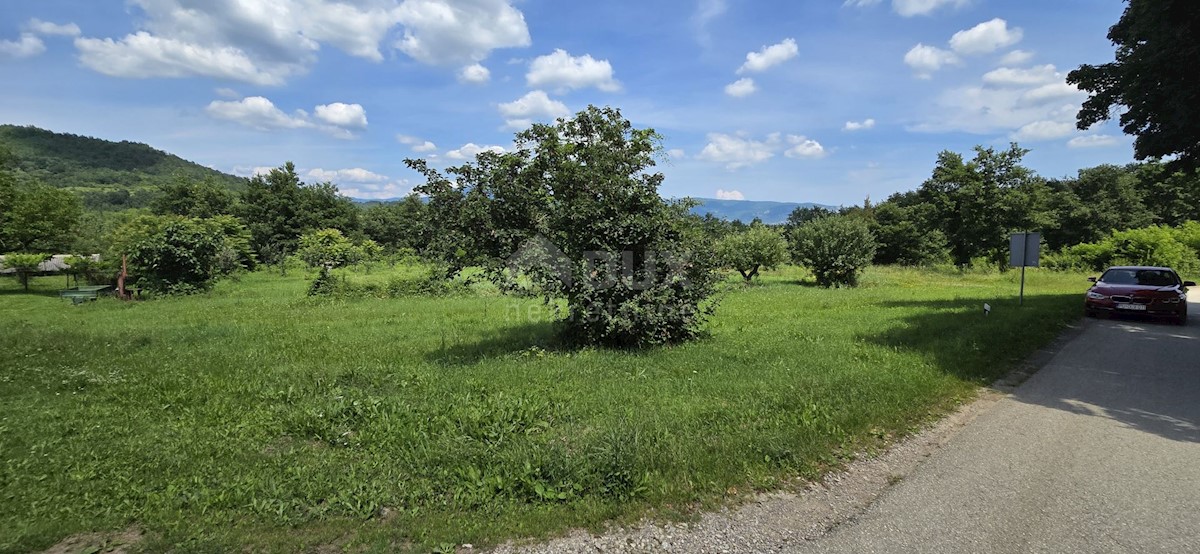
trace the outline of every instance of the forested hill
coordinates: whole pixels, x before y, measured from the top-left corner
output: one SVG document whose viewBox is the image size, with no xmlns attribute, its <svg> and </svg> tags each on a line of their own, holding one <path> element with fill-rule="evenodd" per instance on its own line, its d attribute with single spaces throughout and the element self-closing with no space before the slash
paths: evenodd
<svg viewBox="0 0 1200 554">
<path fill-rule="evenodd" d="M 178 175 L 193 180 L 213 179 L 230 188 L 239 190 L 244 187 L 244 179 L 208 168 L 143 144 L 126 141 L 118 142 L 49 131 L 34 127 L 0 125 L 0 143 L 14 155 L 17 179 L 35 180 L 54 187 L 68 189 L 79 193 L 87 205 L 95 207 L 137 207 L 160 185 Z"/>
</svg>

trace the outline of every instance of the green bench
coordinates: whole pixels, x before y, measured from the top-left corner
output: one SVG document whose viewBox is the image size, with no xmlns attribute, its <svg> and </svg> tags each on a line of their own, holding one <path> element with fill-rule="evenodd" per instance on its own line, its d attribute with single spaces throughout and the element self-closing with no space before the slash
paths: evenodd
<svg viewBox="0 0 1200 554">
<path fill-rule="evenodd" d="M 100 285 L 96 286 L 81 286 L 65 289 L 60 292 L 60 297 L 70 299 L 73 304 L 80 304 L 86 301 L 95 300 L 102 294 L 110 293 L 115 288 L 110 285 Z"/>
</svg>

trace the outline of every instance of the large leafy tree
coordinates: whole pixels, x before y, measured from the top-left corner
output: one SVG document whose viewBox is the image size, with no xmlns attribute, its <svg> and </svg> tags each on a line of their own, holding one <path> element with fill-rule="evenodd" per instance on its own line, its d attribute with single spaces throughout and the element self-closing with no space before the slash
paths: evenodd
<svg viewBox="0 0 1200 554">
<path fill-rule="evenodd" d="M 178 174 L 173 182 L 160 186 L 161 195 L 153 202 L 152 207 L 155 212 L 162 215 L 179 215 L 187 217 L 204 218 L 233 214 L 237 197 L 229 188 L 211 177 L 199 180 Z"/>
<path fill-rule="evenodd" d="M 929 222 L 945 234 L 954 263 L 967 264 L 975 257 L 986 257 L 997 265 L 1007 259 L 1008 233 L 1017 230 L 1037 230 L 1053 224 L 1048 207 L 1049 195 L 1044 181 L 1031 170 L 1021 165 L 1021 160 L 1028 151 L 1013 144 L 1006 150 L 975 147 L 976 157 L 968 162 L 959 154 L 948 151 L 941 152 L 932 175 L 917 191 L 919 201 L 929 206 Z"/>
<path fill-rule="evenodd" d="M 1200 4 L 1194 0 L 1130 0 L 1120 20 L 1109 30 L 1108 37 L 1116 47 L 1115 61 L 1097 66 L 1084 64 L 1069 74 L 1066 81 L 1091 94 L 1077 117 L 1078 127 L 1084 129 L 1112 117 L 1114 108 L 1125 107 L 1119 121 L 1127 134 L 1135 135 L 1135 157 L 1143 159 L 1178 155 L 1180 164 L 1194 168 L 1200 159 L 1200 73 L 1195 70 L 1200 64 Z"/>
<path fill-rule="evenodd" d="M 267 262 L 275 261 L 282 256 L 296 251 L 299 238 L 304 232 L 332 227 L 350 235 L 359 230 L 358 210 L 348 198 L 339 196 L 336 186 L 329 183 L 307 184 L 302 182 L 291 162 L 287 162 L 284 166 L 271 170 L 266 176 L 260 175 L 251 179 L 243 196 L 239 214 L 251 233 L 253 246 L 260 260 Z"/>
<path fill-rule="evenodd" d="M 651 129 L 637 129 L 615 109 L 591 107 L 554 125 L 538 124 L 516 136 L 516 150 L 505 154 L 483 153 L 474 162 L 446 170 L 455 177 L 454 183 L 418 159 L 406 162 L 427 177 L 427 183 L 416 190 L 429 196 L 430 218 L 438 233 L 430 250 L 451 264 L 480 263 L 499 284 L 511 283 L 512 269 L 518 269 L 547 299 L 566 298 L 567 309 L 562 322 L 566 337 L 576 343 L 618 346 L 638 346 L 676 342 L 696 336 L 711 306 L 707 302 L 715 288 L 716 276 L 710 262 L 692 254 L 703 233 L 687 219 L 688 204 L 666 201 L 657 194 L 664 175 L 650 172 L 658 146 L 658 135 Z"/>
<path fill-rule="evenodd" d="M 391 250 L 408 248 L 419 251 L 425 250 L 431 239 L 426 204 L 420 197 L 414 194 L 409 196 L 398 202 L 392 202 L 371 206 L 362 216 L 363 230 L 366 235 L 382 246 Z"/>
</svg>

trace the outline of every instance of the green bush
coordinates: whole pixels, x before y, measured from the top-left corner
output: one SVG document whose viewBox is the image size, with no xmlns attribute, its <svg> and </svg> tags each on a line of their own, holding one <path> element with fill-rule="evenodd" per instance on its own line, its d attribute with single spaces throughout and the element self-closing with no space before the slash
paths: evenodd
<svg viewBox="0 0 1200 554">
<path fill-rule="evenodd" d="M 127 256 L 131 281 L 153 292 L 168 294 L 183 294 L 209 289 L 218 278 L 254 266 L 254 257 L 249 247 L 248 232 L 235 218 L 224 216 L 208 219 L 185 218 L 178 216 L 139 216 L 121 226 L 114 231 L 106 261 L 109 266 L 118 267 L 122 256 Z"/>
<path fill-rule="evenodd" d="M 1099 242 L 1075 245 L 1045 257 L 1043 265 L 1052 269 L 1069 270 L 1090 270 L 1099 271 L 1114 265 L 1146 265 L 1171 267 L 1182 273 L 1193 273 L 1200 269 L 1200 224 L 1189 222 L 1177 228 L 1157 226 L 1115 232 Z"/>
<path fill-rule="evenodd" d="M 778 231 L 760 225 L 752 227 L 746 231 L 730 234 L 719 240 L 715 246 L 717 258 L 722 266 L 737 270 L 748 283 L 759 274 L 760 269 L 771 270 L 786 262 L 788 258 L 788 243 Z"/>
<path fill-rule="evenodd" d="M 793 260 L 809 268 L 814 274 L 819 285 L 824 287 L 857 285 L 859 271 L 871 263 L 876 251 L 876 244 L 866 222 L 861 219 L 843 216 L 817 218 L 795 229 L 792 233 Z"/>
<path fill-rule="evenodd" d="M 369 239 L 365 239 L 362 243 L 356 244 L 348 238 L 338 229 L 328 228 L 305 234 L 300 239 L 297 256 L 311 267 L 323 267 L 335 268 L 348 266 L 377 259 L 382 251 L 378 244 Z"/>
</svg>

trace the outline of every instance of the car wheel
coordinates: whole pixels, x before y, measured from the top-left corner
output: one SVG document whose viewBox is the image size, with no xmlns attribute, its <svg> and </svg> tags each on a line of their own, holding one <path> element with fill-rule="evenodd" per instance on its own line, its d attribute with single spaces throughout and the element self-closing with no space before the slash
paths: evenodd
<svg viewBox="0 0 1200 554">
<path fill-rule="evenodd" d="M 1090 318 L 1096 318 L 1098 314 L 1093 310 L 1085 308 L 1084 313 L 1085 317 Z"/>
<path fill-rule="evenodd" d="M 1181 326 L 1186 326 L 1188 323 L 1188 316 L 1186 311 L 1178 316 L 1176 323 Z"/>
</svg>

